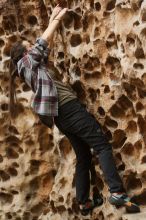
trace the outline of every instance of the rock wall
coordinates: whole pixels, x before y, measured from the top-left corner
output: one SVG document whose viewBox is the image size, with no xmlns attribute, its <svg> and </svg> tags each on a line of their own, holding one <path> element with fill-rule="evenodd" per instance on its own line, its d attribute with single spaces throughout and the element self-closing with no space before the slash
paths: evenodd
<svg viewBox="0 0 146 220">
<path fill-rule="evenodd" d="M 113 149 L 118 169 L 126 187 L 130 195 L 134 197 L 136 201 L 143 205 L 145 204 L 146 196 L 146 102 L 146 29 L 146 1 L 142 0 L 71 0 L 66 2 L 70 9 L 54 37 L 53 41 L 50 46 L 50 58 L 63 76 L 64 81 L 68 81 L 77 92 L 81 101 L 86 104 L 89 111 L 100 121 L 109 140 L 113 142 Z M 8 112 L 8 97 L 9 77 L 8 68 L 10 49 L 11 45 L 20 38 L 34 42 L 47 26 L 51 11 L 54 5 L 54 1 L 48 0 L 0 0 L 0 7 L 0 125 L 0 219 L 5 220 L 9 219 L 16 220 L 78 220 L 83 219 L 79 213 L 75 198 L 74 176 L 75 160 L 75 155 L 68 140 L 55 127 L 52 131 L 40 123 L 37 117 L 30 109 L 31 90 L 17 78 L 16 84 L 17 103 L 17 116 L 11 123 Z M 97 179 L 97 184 L 104 197 L 104 204 L 85 219 L 102 220 L 119 220 L 124 210 L 115 208 L 108 203 L 109 192 L 98 163 L 96 161 Z"/>
</svg>

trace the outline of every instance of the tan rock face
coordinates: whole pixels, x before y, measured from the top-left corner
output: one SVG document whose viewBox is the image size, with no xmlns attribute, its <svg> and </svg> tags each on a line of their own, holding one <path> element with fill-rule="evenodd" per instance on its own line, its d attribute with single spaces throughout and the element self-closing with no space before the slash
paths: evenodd
<svg viewBox="0 0 146 220">
<path fill-rule="evenodd" d="M 82 1 L 61 1 L 70 8 L 50 47 L 51 51 L 49 59 L 54 62 L 64 79 L 70 83 L 77 92 L 82 102 L 86 103 L 88 108 L 101 123 L 109 140 L 113 142 L 113 149 L 118 169 L 128 191 L 132 196 L 136 195 L 135 200 L 145 205 L 146 197 L 146 94 L 146 11 L 146 2 L 142 0 L 88 0 Z M 0 220 L 10 219 L 17 220 L 82 220 L 75 199 L 74 175 L 75 169 L 75 155 L 68 140 L 55 128 L 51 130 L 41 124 L 30 108 L 31 90 L 17 78 L 16 85 L 16 91 L 18 103 L 17 110 L 17 116 L 13 122 L 9 121 L 8 106 L 8 92 L 9 80 L 8 65 L 11 45 L 20 38 L 27 39 L 33 43 L 48 25 L 50 14 L 54 5 L 54 1 L 48 0 L 0 0 L 0 104 L 1 108 L 0 117 Z M 106 199 L 109 195 L 107 186 L 104 182 L 103 174 L 96 161 L 97 179 L 97 184 L 104 197 L 104 205 L 98 208 L 86 219 L 101 220 L 119 220 L 123 209 L 116 209 L 110 205 Z"/>
</svg>

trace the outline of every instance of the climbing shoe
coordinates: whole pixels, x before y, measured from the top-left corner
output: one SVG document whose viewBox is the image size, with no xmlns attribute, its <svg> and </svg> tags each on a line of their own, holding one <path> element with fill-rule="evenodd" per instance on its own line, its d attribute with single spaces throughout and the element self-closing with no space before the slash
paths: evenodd
<svg viewBox="0 0 146 220">
<path fill-rule="evenodd" d="M 130 199 L 125 193 L 123 194 L 113 194 L 109 197 L 109 201 L 111 204 L 116 206 L 117 207 L 124 206 L 126 207 L 126 211 L 129 213 L 136 213 L 140 212 L 140 207 L 136 204 L 130 201 Z"/>
<path fill-rule="evenodd" d="M 84 204 L 80 204 L 80 211 L 83 216 L 85 216 L 89 214 L 94 208 L 103 204 L 103 199 L 101 195 L 99 194 L 94 194 L 93 196 L 93 200 L 88 199 Z"/>
<path fill-rule="evenodd" d="M 93 200 L 88 199 L 84 204 L 80 204 L 80 211 L 83 216 L 85 216 L 89 214 L 93 209 L 95 207 L 94 204 Z"/>
</svg>

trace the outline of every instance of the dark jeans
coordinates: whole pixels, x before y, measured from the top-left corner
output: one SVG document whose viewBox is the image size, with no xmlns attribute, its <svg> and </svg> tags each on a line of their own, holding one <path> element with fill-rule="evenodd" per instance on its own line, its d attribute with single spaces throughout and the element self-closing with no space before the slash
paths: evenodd
<svg viewBox="0 0 146 220">
<path fill-rule="evenodd" d="M 91 156 L 90 146 L 98 154 L 99 158 L 99 162 L 104 174 L 106 180 L 108 184 L 110 192 L 119 192 L 124 191 L 123 184 L 117 171 L 112 152 L 112 146 L 108 142 L 104 134 L 103 133 L 99 124 L 96 120 L 77 99 L 75 99 L 65 104 L 59 108 L 59 116 L 54 118 L 57 128 L 68 137 L 72 145 L 76 155 L 77 160 L 76 169 L 76 195 L 79 202 L 83 203 L 89 198 L 90 184 L 90 175 L 89 171 L 90 171 L 92 155 Z"/>
</svg>

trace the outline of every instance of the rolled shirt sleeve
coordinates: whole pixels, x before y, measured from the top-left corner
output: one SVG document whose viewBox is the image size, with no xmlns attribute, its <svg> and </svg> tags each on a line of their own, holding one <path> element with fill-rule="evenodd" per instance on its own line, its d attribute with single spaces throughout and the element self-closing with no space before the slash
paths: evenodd
<svg viewBox="0 0 146 220">
<path fill-rule="evenodd" d="M 30 61 L 30 67 L 31 69 L 35 69 L 41 62 L 45 62 L 45 61 L 48 57 L 49 51 L 48 46 L 48 42 L 41 38 L 38 38 L 36 41 L 35 45 L 33 46 L 31 50 L 29 50 L 27 54 L 28 58 Z"/>
</svg>

